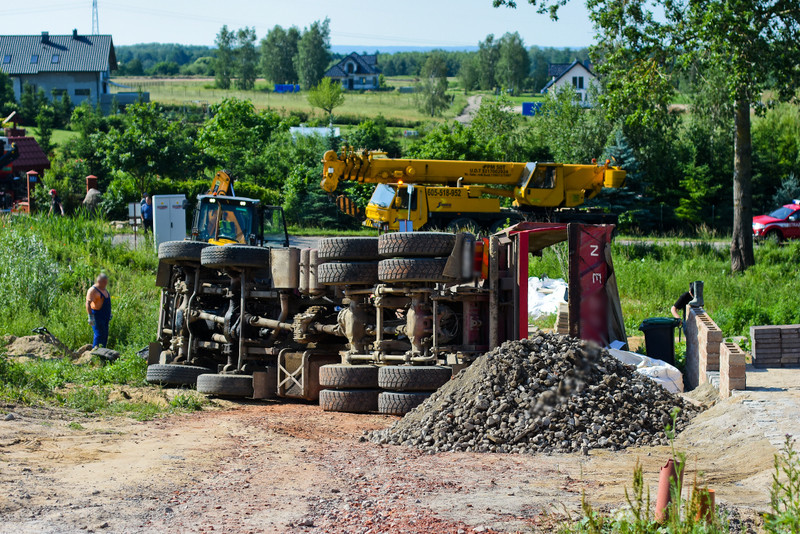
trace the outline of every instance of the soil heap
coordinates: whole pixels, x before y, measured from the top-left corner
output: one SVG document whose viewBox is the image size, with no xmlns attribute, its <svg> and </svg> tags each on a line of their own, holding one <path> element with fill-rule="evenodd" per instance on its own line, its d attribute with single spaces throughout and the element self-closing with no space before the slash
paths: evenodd
<svg viewBox="0 0 800 534">
<path fill-rule="evenodd" d="M 675 429 L 682 430 L 699 409 L 617 360 L 595 344 L 560 335 L 540 332 L 525 340 L 508 342 L 479 358 L 414 410 L 387 429 L 373 432 L 369 438 L 375 442 L 408 445 L 432 451 L 511 452 L 515 453 L 587 451 L 594 448 L 608 448 L 615 450 L 628 447 L 669 443 L 663 429 L 670 423 L 672 409 L 680 408 Z"/>
</svg>

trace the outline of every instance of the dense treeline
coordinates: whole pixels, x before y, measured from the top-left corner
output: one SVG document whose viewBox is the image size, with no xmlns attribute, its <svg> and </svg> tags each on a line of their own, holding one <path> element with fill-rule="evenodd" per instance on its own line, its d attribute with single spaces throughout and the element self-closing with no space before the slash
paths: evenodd
<svg viewBox="0 0 800 534">
<path fill-rule="evenodd" d="M 251 80 L 262 77 L 274 83 L 298 83 L 308 87 L 316 85 L 326 69 L 343 58 L 345 54 L 335 54 L 330 52 L 328 20 L 316 22 L 305 28 L 275 26 L 257 43 L 254 28 L 234 30 L 224 26 L 217 36 L 215 48 L 170 44 L 142 44 L 116 47 L 120 66 L 116 74 L 123 76 L 170 76 L 179 75 L 216 76 L 218 85 L 224 89 L 233 83 L 242 88 L 252 88 Z M 586 61 L 589 57 L 589 49 L 527 47 L 518 34 L 509 33 L 499 38 L 490 35 L 479 44 L 479 51 L 419 51 L 385 54 L 378 52 L 378 65 L 384 76 L 406 76 L 419 79 L 427 61 L 434 55 L 444 61 L 446 77 L 459 76 L 467 90 L 500 88 L 538 91 L 549 81 L 548 66 L 553 63 L 568 63 L 575 60 Z"/>
</svg>

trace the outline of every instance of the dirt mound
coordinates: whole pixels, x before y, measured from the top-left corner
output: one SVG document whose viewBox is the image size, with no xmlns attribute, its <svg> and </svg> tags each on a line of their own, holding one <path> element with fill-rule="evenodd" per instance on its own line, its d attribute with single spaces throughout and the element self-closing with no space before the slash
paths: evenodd
<svg viewBox="0 0 800 534">
<path fill-rule="evenodd" d="M 409 445 L 433 451 L 511 452 L 518 453 L 587 451 L 594 448 L 620 449 L 625 447 L 668 443 L 663 429 L 671 422 L 670 412 L 676 407 L 681 408 L 676 429 L 682 430 L 699 409 L 623 364 L 595 345 L 556 334 L 538 333 L 530 339 L 506 343 L 481 357 L 422 404 L 388 429 L 371 433 L 371 439 L 376 442 Z"/>
<path fill-rule="evenodd" d="M 46 337 L 39 335 L 34 335 L 15 338 L 4 348 L 8 356 L 17 357 L 39 358 L 44 359 L 60 358 L 64 354 L 56 347 L 47 341 Z"/>
</svg>

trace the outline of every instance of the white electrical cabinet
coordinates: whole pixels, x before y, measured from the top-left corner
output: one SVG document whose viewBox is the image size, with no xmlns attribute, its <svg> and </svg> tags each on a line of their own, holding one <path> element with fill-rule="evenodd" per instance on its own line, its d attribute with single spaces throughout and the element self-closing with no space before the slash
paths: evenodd
<svg viewBox="0 0 800 534">
<path fill-rule="evenodd" d="M 153 230 L 156 251 L 160 243 L 170 241 L 180 241 L 185 239 L 187 235 L 185 207 L 186 200 L 184 195 L 157 195 L 153 197 Z"/>
</svg>

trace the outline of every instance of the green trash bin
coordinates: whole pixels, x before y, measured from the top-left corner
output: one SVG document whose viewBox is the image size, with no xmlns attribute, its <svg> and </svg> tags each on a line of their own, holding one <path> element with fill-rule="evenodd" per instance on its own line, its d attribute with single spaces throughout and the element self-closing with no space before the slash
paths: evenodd
<svg viewBox="0 0 800 534">
<path fill-rule="evenodd" d="M 664 361 L 670 365 L 674 365 L 675 355 L 675 338 L 674 329 L 680 326 L 681 322 L 679 319 L 662 317 L 654 317 L 646 319 L 639 325 L 638 329 L 644 333 L 647 356 Z"/>
</svg>

